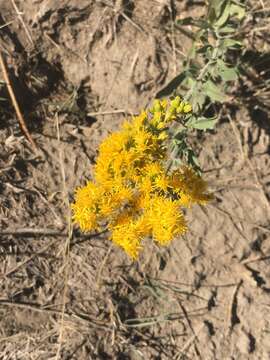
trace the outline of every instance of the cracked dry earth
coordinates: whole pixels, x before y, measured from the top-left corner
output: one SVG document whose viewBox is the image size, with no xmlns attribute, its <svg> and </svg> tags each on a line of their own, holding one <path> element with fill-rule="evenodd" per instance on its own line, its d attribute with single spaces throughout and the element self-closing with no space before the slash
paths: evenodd
<svg viewBox="0 0 270 360">
<path fill-rule="evenodd" d="M 237 107 L 231 121 L 223 120 L 211 134 L 194 135 L 194 141 L 205 176 L 215 194 L 215 200 L 206 207 L 197 207 L 188 212 L 189 232 L 184 238 L 176 239 L 169 248 L 159 248 L 152 243 L 147 246 L 138 263 L 132 263 L 119 248 L 111 247 L 105 233 L 84 235 L 69 226 L 69 204 L 72 200 L 74 188 L 90 177 L 99 142 L 126 117 L 148 105 L 155 95 L 177 72 L 189 42 L 179 33 L 172 39 L 171 26 L 173 10 L 177 15 L 202 12 L 201 6 L 185 7 L 185 2 L 177 2 L 174 10 L 164 1 L 75 1 L 25 0 L 16 2 L 20 17 L 12 1 L 0 1 L 1 25 L 1 45 L 18 99 L 24 112 L 28 127 L 39 148 L 34 154 L 18 127 L 14 111 L 8 101 L 1 104 L 0 150 L 0 358 L 10 360 L 47 359 L 204 359 L 266 360 L 270 358 L 270 259 L 269 186 L 270 182 L 269 137 L 269 117 L 260 122 L 248 108 Z M 5 90 L 1 90 L 2 97 L 8 98 Z"/>
</svg>

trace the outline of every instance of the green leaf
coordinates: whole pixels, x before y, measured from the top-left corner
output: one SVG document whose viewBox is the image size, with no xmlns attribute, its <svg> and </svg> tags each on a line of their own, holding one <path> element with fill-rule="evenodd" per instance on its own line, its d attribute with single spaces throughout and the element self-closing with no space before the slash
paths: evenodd
<svg viewBox="0 0 270 360">
<path fill-rule="evenodd" d="M 172 94 L 174 90 L 176 90 L 179 86 L 185 79 L 187 74 L 186 73 L 185 71 L 184 71 L 171 80 L 167 85 L 156 94 L 156 97 L 157 99 L 168 96 Z"/>
<path fill-rule="evenodd" d="M 207 21 L 200 19 L 195 19 L 192 17 L 186 17 L 188 18 L 181 19 L 177 19 L 176 22 L 177 25 L 184 26 L 191 25 L 196 26 L 202 29 L 206 29 L 210 27 L 210 25 Z"/>
<path fill-rule="evenodd" d="M 183 25 L 181 26 L 192 25 L 193 23 L 193 18 L 191 17 L 186 17 L 188 18 L 181 19 L 177 19 L 176 22 L 177 25 Z"/>
<path fill-rule="evenodd" d="M 205 93 L 200 90 L 201 89 L 196 89 L 192 94 L 190 101 L 192 105 L 193 110 L 195 113 L 202 109 L 204 104 L 206 100 L 206 98 Z"/>
<path fill-rule="evenodd" d="M 231 26 L 227 26 L 220 28 L 219 31 L 220 34 L 226 34 L 235 32 L 235 28 Z"/>
<path fill-rule="evenodd" d="M 213 80 L 217 80 L 219 77 L 219 70 L 216 62 L 213 63 L 213 64 L 208 67 L 208 71 L 211 76 L 211 77 Z"/>
<path fill-rule="evenodd" d="M 203 89 L 206 94 L 212 101 L 216 102 L 220 102 L 222 103 L 226 97 L 226 95 L 220 90 L 218 86 L 214 84 L 211 80 L 209 80 L 203 84 Z"/>
<path fill-rule="evenodd" d="M 238 76 L 238 73 L 236 68 L 232 67 L 228 67 L 223 60 L 219 59 L 217 61 L 217 74 L 225 81 L 232 81 L 237 80 Z"/>
<path fill-rule="evenodd" d="M 210 44 L 207 44 L 207 45 L 200 47 L 202 48 L 197 49 L 197 54 L 206 54 L 210 49 L 210 53 L 213 48 Z"/>
<path fill-rule="evenodd" d="M 226 70 L 222 71 L 220 75 L 221 75 L 221 78 L 225 81 L 234 81 L 238 79 L 238 73 L 235 68 L 227 68 Z"/>
<path fill-rule="evenodd" d="M 215 27 L 219 28 L 223 26 L 228 21 L 230 14 L 230 7 L 231 7 L 230 3 L 227 2 L 225 5 L 224 9 L 222 9 L 221 14 L 217 21 L 214 24 Z"/>
<path fill-rule="evenodd" d="M 217 17 L 215 11 L 211 6 L 210 4 L 210 7 L 208 11 L 207 17 L 210 24 L 212 25 L 215 21 Z"/>
<path fill-rule="evenodd" d="M 238 48 L 242 46 L 242 42 L 240 41 L 239 41 L 232 39 L 224 39 L 221 44 L 222 47 L 225 48 Z"/>
<path fill-rule="evenodd" d="M 215 12 L 216 17 L 217 19 L 220 15 L 222 8 L 227 1 L 228 0 L 214 0 L 210 1 L 210 5 L 212 9 L 213 8 Z"/>
<path fill-rule="evenodd" d="M 195 58 L 196 54 L 196 42 L 194 41 L 188 53 L 188 58 L 191 60 Z"/>
<path fill-rule="evenodd" d="M 198 158 L 197 157 L 193 150 L 190 148 L 188 148 L 186 152 L 188 166 L 189 165 L 199 174 L 197 175 L 201 175 L 201 170 Z"/>
<path fill-rule="evenodd" d="M 183 28 L 182 26 L 178 26 L 176 22 L 176 24 L 175 27 L 182 33 L 193 41 L 196 41 L 196 35 L 195 37 L 194 32 Z"/>
<path fill-rule="evenodd" d="M 230 15 L 233 16 L 235 15 L 239 20 L 241 20 L 245 17 L 246 11 L 244 7 L 236 4 L 231 4 L 230 9 Z"/>
<path fill-rule="evenodd" d="M 194 116 L 192 119 L 193 120 L 185 125 L 191 128 L 201 130 L 214 129 L 217 119 L 216 117 L 208 118 L 202 116 L 202 117 L 195 118 Z"/>
</svg>

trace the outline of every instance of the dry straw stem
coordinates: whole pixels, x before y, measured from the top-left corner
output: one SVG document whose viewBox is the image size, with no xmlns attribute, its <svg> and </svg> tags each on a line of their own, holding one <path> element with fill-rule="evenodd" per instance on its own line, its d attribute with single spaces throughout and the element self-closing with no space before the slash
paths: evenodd
<svg viewBox="0 0 270 360">
<path fill-rule="evenodd" d="M 13 22 L 14 21 L 10 21 L 0 26 L 0 29 L 2 29 L 12 24 Z"/>
<path fill-rule="evenodd" d="M 19 123 L 24 134 L 32 146 L 34 151 L 37 151 L 37 147 L 28 130 L 21 112 L 17 101 L 12 87 L 10 81 L 6 67 L 6 66 L 2 55 L 0 51 L 0 64 L 4 79 L 13 105 L 18 118 Z"/>
<path fill-rule="evenodd" d="M 247 259 L 241 262 L 241 264 L 245 265 L 250 263 L 262 261 L 268 260 L 270 259 L 270 255 L 268 256 L 260 256 L 262 255 L 249 259 Z"/>
<path fill-rule="evenodd" d="M 58 316 L 62 316 L 62 312 L 63 311 L 54 309 L 46 308 L 46 307 L 39 304 L 33 303 L 16 302 L 6 299 L 0 299 L 0 306 L 2 305 L 12 307 L 25 309 L 37 312 L 42 312 Z M 108 330 L 108 326 L 104 323 L 91 318 L 87 318 L 78 314 L 69 311 L 65 311 L 63 315 L 66 318 L 70 319 L 77 320 L 89 326 L 86 327 L 93 327 L 98 328 L 102 330 Z"/>
<path fill-rule="evenodd" d="M 113 245 L 114 244 L 111 244 L 101 264 L 98 270 L 96 284 L 98 288 L 100 287 L 100 283 L 102 272 L 105 266 L 111 252 Z"/>
<path fill-rule="evenodd" d="M 20 20 L 21 23 L 30 42 L 33 46 L 34 44 L 34 43 L 31 36 L 29 31 L 22 17 L 22 13 L 19 10 L 14 0 L 11 0 L 12 6 L 13 4 L 14 10 L 15 10 L 19 20 Z"/>
</svg>

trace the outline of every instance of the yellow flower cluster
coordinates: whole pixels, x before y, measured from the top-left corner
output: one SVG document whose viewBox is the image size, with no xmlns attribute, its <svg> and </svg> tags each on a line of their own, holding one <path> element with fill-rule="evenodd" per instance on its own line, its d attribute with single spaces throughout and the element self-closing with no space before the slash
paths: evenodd
<svg viewBox="0 0 270 360">
<path fill-rule="evenodd" d="M 129 122 L 125 121 L 120 130 L 111 134 L 101 143 L 94 171 L 94 181 L 88 181 L 87 185 L 76 190 L 74 204 L 72 204 L 73 218 L 83 231 L 98 230 L 105 226 L 110 230 L 112 241 L 124 249 L 131 258 L 137 259 L 144 238 L 151 237 L 161 245 L 167 245 L 172 239 L 187 231 L 187 226 L 181 208 L 190 206 L 195 203 L 203 204 L 210 199 L 205 181 L 196 174 L 191 168 L 184 166 L 178 170 L 167 174 L 166 167 L 168 140 L 168 128 L 170 124 L 178 115 L 191 112 L 191 106 L 177 97 L 173 101 L 161 100 L 156 100 L 148 112 L 144 111 Z"/>
</svg>

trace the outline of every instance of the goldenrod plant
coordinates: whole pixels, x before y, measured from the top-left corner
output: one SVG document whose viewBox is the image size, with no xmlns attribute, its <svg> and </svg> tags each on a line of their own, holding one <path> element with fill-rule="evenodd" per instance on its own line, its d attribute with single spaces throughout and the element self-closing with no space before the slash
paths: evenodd
<svg viewBox="0 0 270 360">
<path fill-rule="evenodd" d="M 82 231 L 90 231 L 108 229 L 113 243 L 123 248 L 126 253 L 133 259 L 137 259 L 146 239 L 151 238 L 161 245 L 167 245 L 175 238 L 187 231 L 187 225 L 182 209 L 190 207 L 194 204 L 205 204 L 212 198 L 207 189 L 207 184 L 194 170 L 190 165 L 182 163 L 178 168 L 170 164 L 170 145 L 172 140 L 170 132 L 173 122 L 179 122 L 185 125 L 189 118 L 192 111 L 190 104 L 177 97 L 172 100 L 155 100 L 152 108 L 147 111 L 143 111 L 129 121 L 125 121 L 119 130 L 110 134 L 100 145 L 92 180 L 87 182 L 86 186 L 78 188 L 75 193 L 75 201 L 72 205 L 74 223 L 78 224 Z"/>
<path fill-rule="evenodd" d="M 242 46 L 241 38 L 239 30 L 245 18 L 247 5 L 241 1 L 235 0 L 211 0 L 206 1 L 205 14 L 198 18 L 188 17 L 175 20 L 175 30 L 180 31 L 191 40 L 191 45 L 184 59 L 181 72 L 156 94 L 156 98 L 162 98 L 181 93 L 185 94 L 184 99 L 191 104 L 193 111 L 189 113 L 186 119 L 172 129 L 173 134 L 170 146 L 170 151 L 171 155 L 170 166 L 180 166 L 184 159 L 196 172 L 200 173 L 201 171 L 199 163 L 195 153 L 188 143 L 188 134 L 194 130 L 209 130 L 214 129 L 218 118 L 217 113 L 223 103 L 230 102 L 229 92 L 232 84 L 237 81 L 241 68 L 235 56 L 240 50 Z"/>
<path fill-rule="evenodd" d="M 185 100 L 190 102 L 194 110 L 190 123 L 194 128 L 202 130 L 214 128 L 217 120 L 216 116 L 209 116 L 206 111 L 214 104 L 220 104 L 231 101 L 227 94 L 230 89 L 231 84 L 237 80 L 239 75 L 239 65 L 235 58 L 234 53 L 238 53 L 242 46 L 241 38 L 239 30 L 245 18 L 247 5 L 243 2 L 236 0 L 211 0 L 206 1 L 205 14 L 198 18 L 188 17 L 175 20 L 175 29 L 181 32 L 191 40 L 191 45 L 182 64 L 182 71 L 157 93 L 156 97 L 161 98 L 170 96 L 174 93 L 185 93 Z"/>
</svg>

